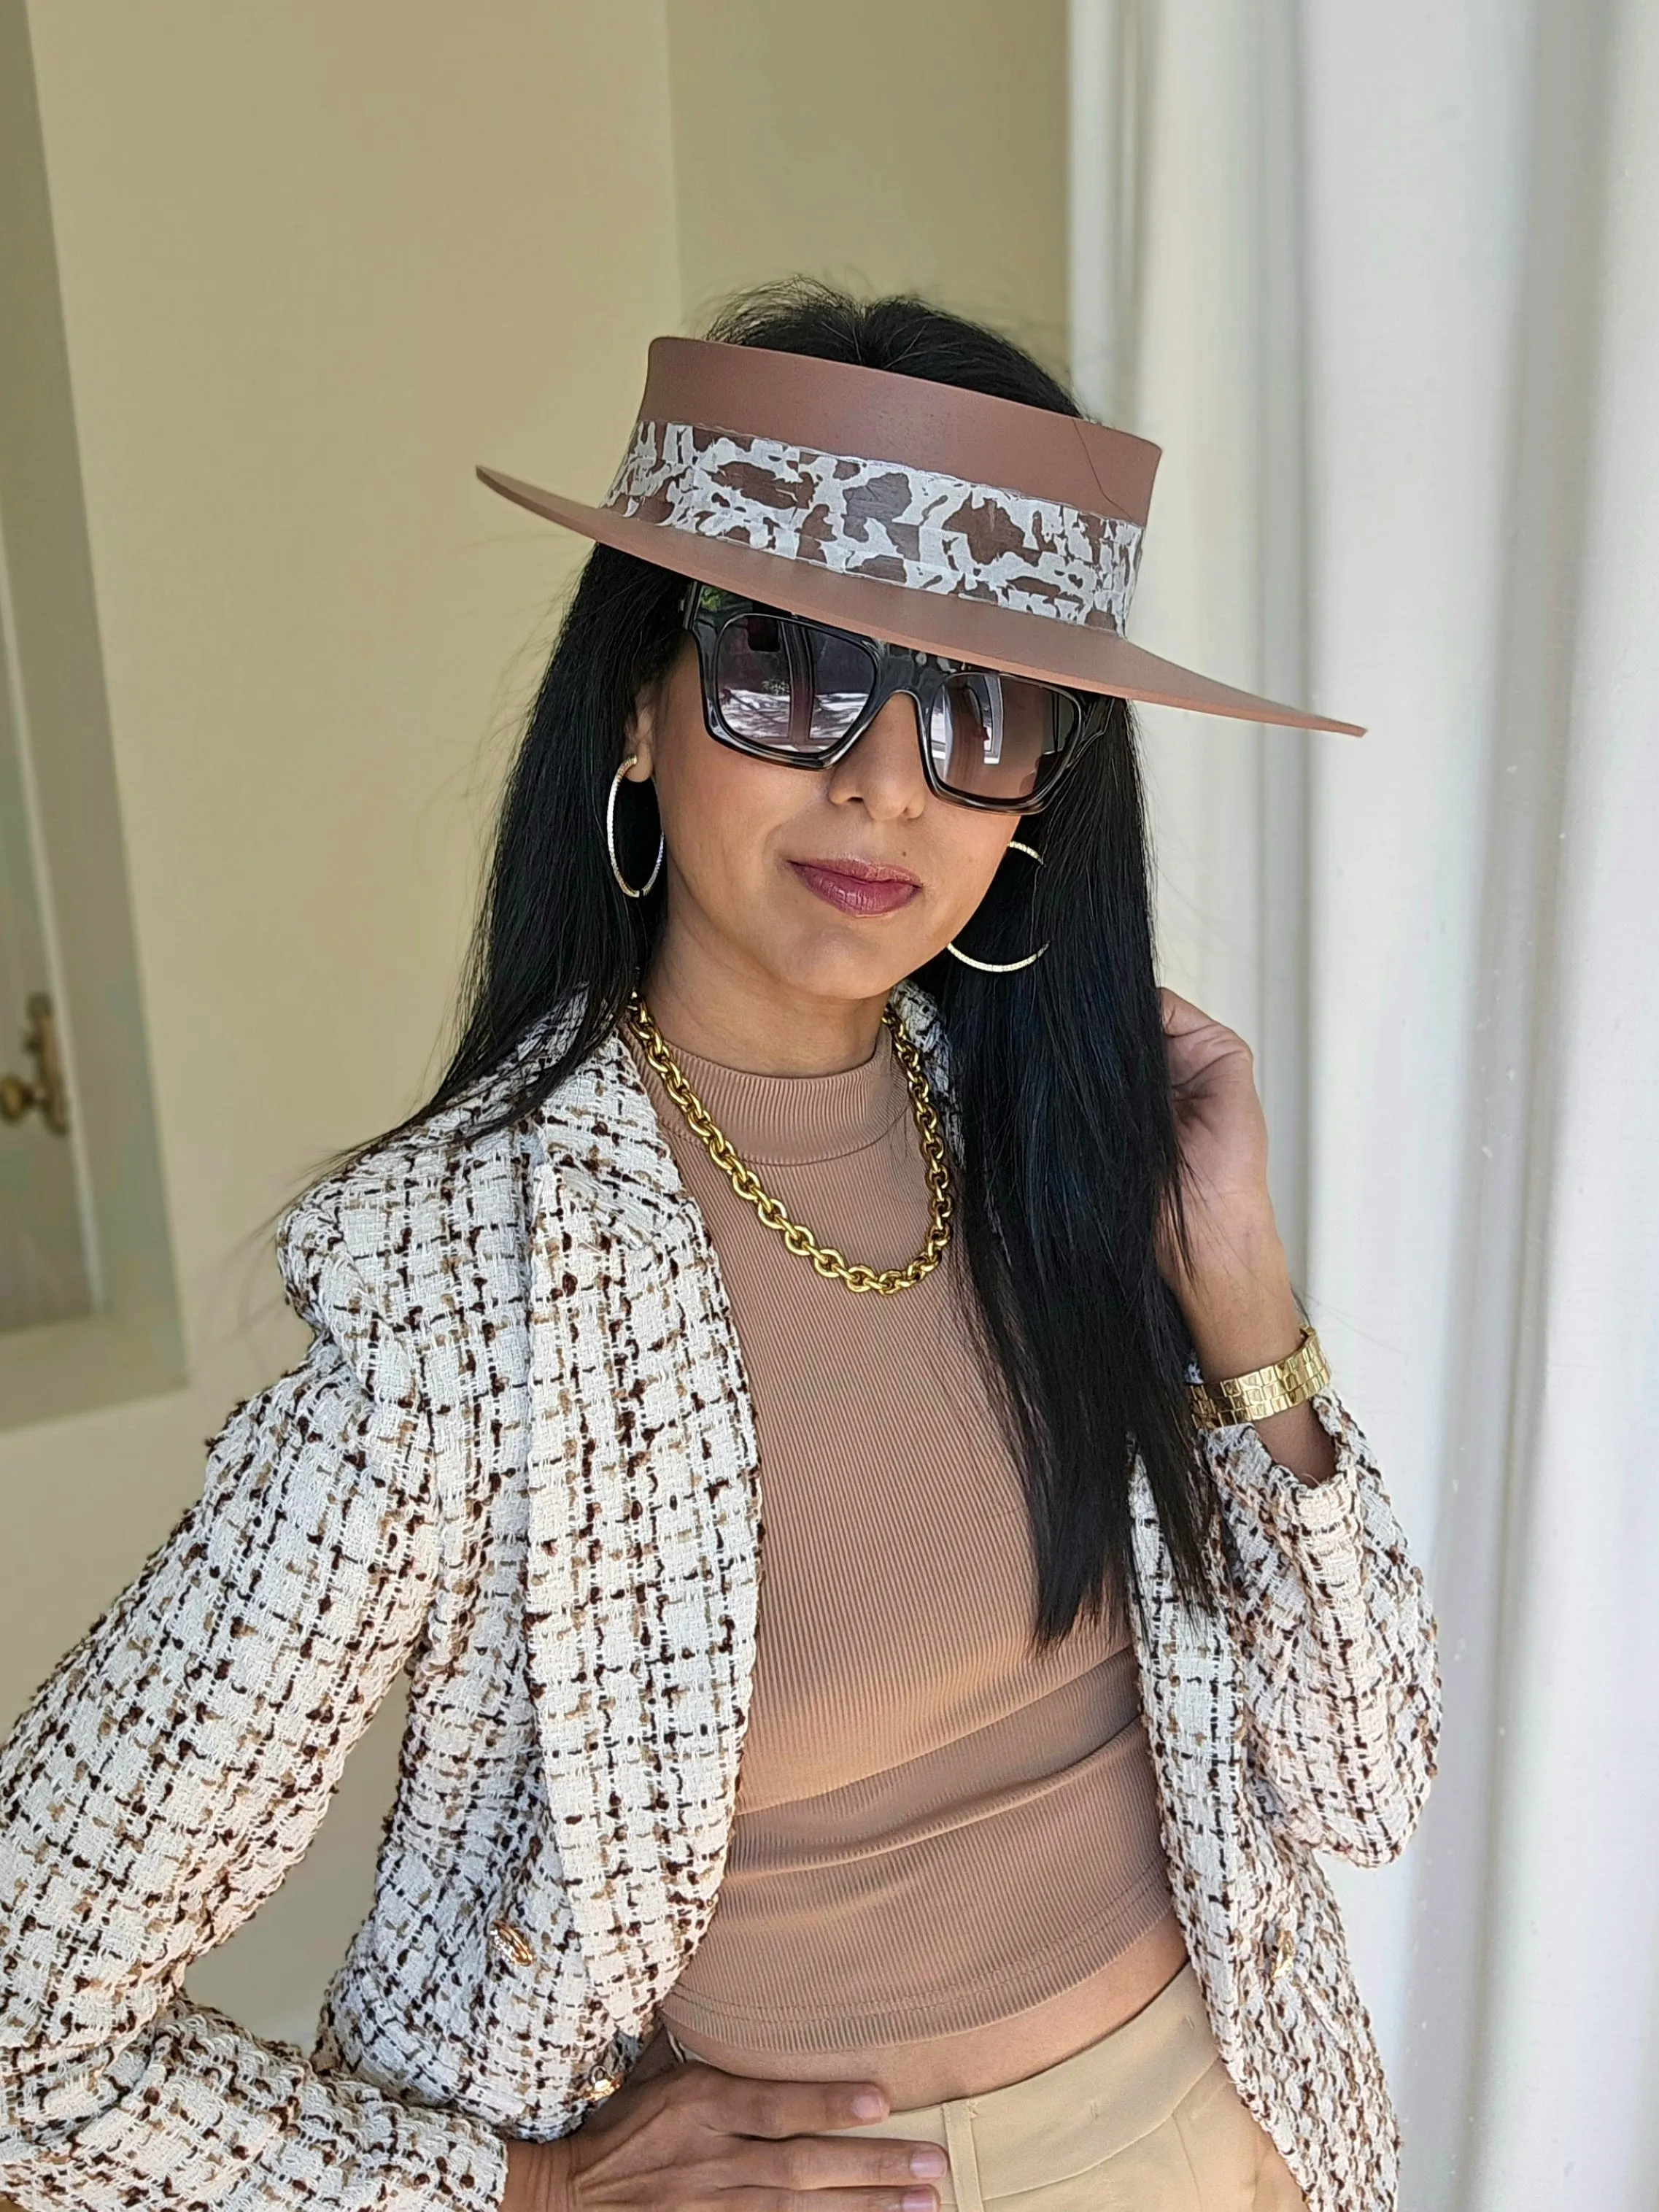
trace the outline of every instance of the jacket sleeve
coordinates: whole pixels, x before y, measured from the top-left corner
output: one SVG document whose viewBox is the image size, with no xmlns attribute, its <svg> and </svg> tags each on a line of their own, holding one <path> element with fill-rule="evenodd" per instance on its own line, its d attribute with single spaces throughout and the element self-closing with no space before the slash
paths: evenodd
<svg viewBox="0 0 1659 2212">
<path fill-rule="evenodd" d="M 1323 1391 L 1311 1403 L 1335 1446 L 1336 1470 L 1324 1483 L 1310 1484 L 1273 1460 L 1253 1425 L 1211 1431 L 1206 1443 L 1221 1501 L 1227 1603 L 1240 1663 L 1248 1745 L 1263 1808 L 1301 1844 L 1371 1866 L 1395 1858 L 1413 1833 L 1435 1772 L 1441 1710 L 1436 1627 L 1421 1572 L 1411 1557 L 1364 1437 L 1334 1392 Z"/>
<path fill-rule="evenodd" d="M 483 2212 L 500 2204 L 506 2147 L 490 2130 L 456 2113 L 416 2106 L 346 2073 L 316 2071 L 294 2046 L 260 2040 L 180 1994 L 185 1969 L 244 1922 L 306 1850 L 356 1741 L 419 1640 L 437 1572 L 440 1533 L 421 1401 L 367 1393 L 335 1341 L 320 1334 L 296 1368 L 236 1409 L 210 1447 L 202 1497 L 40 1692 L 0 1753 L 0 2188 L 27 2212 L 108 2212 L 164 2204 L 176 2212 L 274 2212 L 321 2206 L 345 2212 Z"/>
</svg>

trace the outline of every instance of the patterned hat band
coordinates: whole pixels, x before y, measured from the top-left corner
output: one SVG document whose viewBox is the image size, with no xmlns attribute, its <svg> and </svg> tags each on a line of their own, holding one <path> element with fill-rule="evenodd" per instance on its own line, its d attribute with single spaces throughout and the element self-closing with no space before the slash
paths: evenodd
<svg viewBox="0 0 1659 2212">
<path fill-rule="evenodd" d="M 735 544 L 841 573 L 1040 615 L 1122 635 L 1134 586 L 1143 532 L 1139 524 L 935 471 L 676 422 L 641 420 L 604 505 L 629 518 Z"/>
</svg>

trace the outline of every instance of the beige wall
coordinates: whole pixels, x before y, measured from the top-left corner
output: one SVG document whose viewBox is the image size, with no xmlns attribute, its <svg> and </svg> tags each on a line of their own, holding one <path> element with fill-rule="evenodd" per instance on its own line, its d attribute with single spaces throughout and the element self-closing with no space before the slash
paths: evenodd
<svg viewBox="0 0 1659 2212">
<path fill-rule="evenodd" d="M 1065 366 L 1066 8 L 1060 0 L 667 0 L 685 307 L 693 319 L 733 288 L 797 268 L 864 290 L 914 289 L 1011 331 L 1053 368 Z"/>
<path fill-rule="evenodd" d="M 142 10 L 118 0 L 29 5 L 138 946 L 191 1368 L 187 1390 L 0 1437 L 0 1728 L 199 1488 L 204 1438 L 302 1347 L 257 1227 L 322 1154 L 398 1117 L 434 1071 L 491 803 L 576 545 L 477 486 L 477 460 L 595 496 L 619 457 L 651 333 L 682 325 L 681 255 L 689 310 L 732 283 L 793 268 L 918 286 L 1009 323 L 1056 361 L 1064 324 L 1060 0 L 890 0 L 890 5 L 715 4 L 663 0 L 495 0 L 485 9 L 178 0 Z M 390 1709 L 369 1733 L 309 1859 L 247 1929 L 191 1975 L 191 1988 L 258 2029 L 308 2039 L 319 1989 L 364 1905 L 399 1717 Z"/>
</svg>

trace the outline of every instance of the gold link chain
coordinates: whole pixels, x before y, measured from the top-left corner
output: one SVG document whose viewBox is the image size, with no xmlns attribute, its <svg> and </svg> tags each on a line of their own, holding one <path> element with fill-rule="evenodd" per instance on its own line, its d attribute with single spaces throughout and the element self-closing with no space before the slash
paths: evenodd
<svg viewBox="0 0 1659 2212">
<path fill-rule="evenodd" d="M 891 1036 L 894 1053 L 907 1081 L 930 1188 L 933 1218 L 926 1244 L 904 1267 L 879 1270 L 848 1261 L 836 1249 L 820 1244 L 809 1229 L 794 1221 L 736 1152 L 685 1076 L 637 992 L 630 999 L 628 1015 L 649 1061 L 674 1103 L 740 1199 L 752 1206 L 762 1224 L 779 1235 L 789 1252 L 809 1260 L 820 1276 L 838 1280 L 851 1291 L 889 1297 L 917 1284 L 937 1267 L 950 1243 L 952 1207 L 947 1150 L 920 1056 L 890 1005 L 882 1018 Z"/>
</svg>

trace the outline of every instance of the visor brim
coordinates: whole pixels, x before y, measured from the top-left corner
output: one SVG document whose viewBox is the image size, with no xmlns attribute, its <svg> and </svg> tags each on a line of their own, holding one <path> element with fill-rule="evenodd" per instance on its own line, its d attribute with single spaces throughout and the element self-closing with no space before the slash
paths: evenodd
<svg viewBox="0 0 1659 2212">
<path fill-rule="evenodd" d="M 805 561 L 629 516 L 617 509 L 587 506 L 479 464 L 476 473 L 489 488 L 533 513 L 607 546 L 691 579 L 750 597 L 787 612 L 953 659 L 1095 693 L 1248 722 L 1362 736 L 1361 726 L 1238 690 L 1152 654 L 1109 631 L 976 599 L 927 592 L 872 577 L 844 574 Z"/>
</svg>

